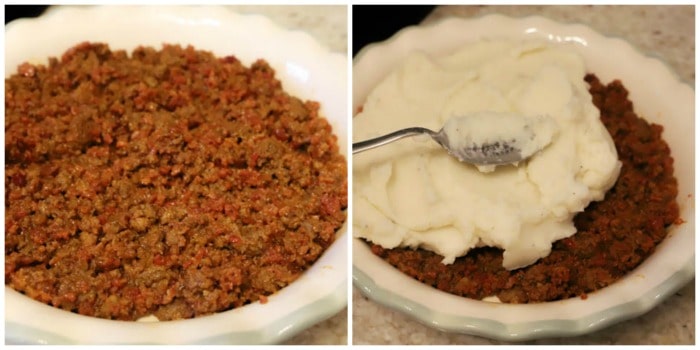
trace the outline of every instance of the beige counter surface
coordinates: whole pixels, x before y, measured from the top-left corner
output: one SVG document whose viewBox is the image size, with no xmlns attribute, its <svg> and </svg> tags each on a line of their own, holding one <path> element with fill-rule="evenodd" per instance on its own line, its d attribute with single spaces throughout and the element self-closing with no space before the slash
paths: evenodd
<svg viewBox="0 0 700 350">
<path fill-rule="evenodd" d="M 497 13 L 517 17 L 532 15 L 540 15 L 562 22 L 577 22 L 585 24 L 606 35 L 620 37 L 630 42 L 645 54 L 657 56 L 667 62 L 683 80 L 694 86 L 695 82 L 695 19 L 693 6 L 443 6 L 435 9 L 420 25 L 429 24 L 448 16 L 457 16 L 467 18 L 493 13 Z M 651 311 L 639 317 L 584 336 L 565 338 L 544 339 L 528 342 L 524 344 L 695 344 L 695 289 L 694 280 Z M 394 311 L 370 301 L 355 288 L 352 301 L 353 323 L 353 344 L 508 344 L 476 336 L 445 333 L 425 326 L 400 312 Z"/>
</svg>

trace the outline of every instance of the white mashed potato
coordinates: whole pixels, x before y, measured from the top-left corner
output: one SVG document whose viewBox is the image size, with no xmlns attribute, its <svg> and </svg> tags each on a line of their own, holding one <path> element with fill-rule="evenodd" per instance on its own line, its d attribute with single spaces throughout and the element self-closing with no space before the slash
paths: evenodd
<svg viewBox="0 0 700 350">
<path fill-rule="evenodd" d="M 378 136 L 401 128 L 417 126 L 438 130 L 452 117 L 474 113 L 484 115 L 506 114 L 530 118 L 554 119 L 556 127 L 548 123 L 533 132 L 551 132 L 547 147 L 525 162 L 497 167 L 493 172 L 481 172 L 475 166 L 457 161 L 435 143 L 425 138 L 409 138 L 353 156 L 353 236 L 362 237 L 386 248 L 409 247 L 427 249 L 443 256 L 443 263 L 449 264 L 475 247 L 492 246 L 504 249 L 503 266 L 508 269 L 524 267 L 549 254 L 552 242 L 575 234 L 573 216 L 593 201 L 601 200 L 616 180 L 621 166 L 612 139 L 599 119 L 599 112 L 592 103 L 584 78 L 585 70 L 582 58 L 565 47 L 544 42 L 485 41 L 469 45 L 448 57 L 434 58 L 417 51 L 380 83 L 367 98 L 362 111 L 353 120 L 353 138 L 355 142 Z"/>
</svg>

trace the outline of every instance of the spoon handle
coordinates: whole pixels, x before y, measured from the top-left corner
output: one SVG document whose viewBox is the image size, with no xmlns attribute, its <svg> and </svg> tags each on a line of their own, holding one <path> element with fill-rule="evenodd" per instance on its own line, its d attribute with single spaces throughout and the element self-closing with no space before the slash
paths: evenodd
<svg viewBox="0 0 700 350">
<path fill-rule="evenodd" d="M 421 134 L 429 134 L 432 138 L 436 133 L 429 129 L 421 127 L 412 127 L 409 128 L 398 130 L 388 134 L 367 140 L 355 143 L 353 143 L 353 154 L 367 150 L 384 145 L 391 142 L 410 136 Z"/>
</svg>

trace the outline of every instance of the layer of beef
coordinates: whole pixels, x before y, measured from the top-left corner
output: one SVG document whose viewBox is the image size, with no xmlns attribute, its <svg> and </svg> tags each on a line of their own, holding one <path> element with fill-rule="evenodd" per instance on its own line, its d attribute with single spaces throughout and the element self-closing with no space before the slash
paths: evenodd
<svg viewBox="0 0 700 350">
<path fill-rule="evenodd" d="M 238 307 L 266 297 L 296 280 L 329 246 L 346 217 L 347 195 L 347 166 L 327 120 L 319 116 L 319 103 L 301 101 L 285 92 L 271 67 L 262 59 L 247 67 L 232 56 L 222 58 L 188 47 L 166 45 L 160 50 L 142 46 L 129 55 L 102 44 L 82 43 L 44 65 L 22 64 L 16 74 L 6 79 L 5 156 L 5 281 L 10 287 L 44 303 L 82 314 L 112 319 L 133 320 L 153 313 L 162 320 L 188 318 Z"/>
</svg>

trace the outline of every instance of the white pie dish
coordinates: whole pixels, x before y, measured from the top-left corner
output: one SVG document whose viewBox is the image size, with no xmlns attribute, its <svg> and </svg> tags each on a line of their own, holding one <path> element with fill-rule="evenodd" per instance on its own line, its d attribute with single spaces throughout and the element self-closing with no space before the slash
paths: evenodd
<svg viewBox="0 0 700 350">
<path fill-rule="evenodd" d="M 44 64 L 50 56 L 59 56 L 69 48 L 83 41 L 106 42 L 113 49 L 131 50 L 140 45 L 160 48 L 163 43 L 192 44 L 196 49 L 208 50 L 219 56 L 234 55 L 247 65 L 262 57 L 274 68 L 286 91 L 305 100 L 315 100 L 321 102 L 321 112 L 330 122 L 338 139 L 342 153 L 347 155 L 347 57 L 331 52 L 305 33 L 283 29 L 264 17 L 253 15 L 240 15 L 224 7 L 107 6 L 102 7 L 53 7 L 36 19 L 21 19 L 6 25 L 5 77 L 15 73 L 19 64 L 25 61 Z M 5 343 L 18 344 L 254 344 L 280 343 L 304 329 L 337 313 L 347 305 L 347 264 L 348 236 L 346 224 L 336 235 L 336 240 L 317 262 L 296 281 L 269 297 L 266 304 L 255 303 L 232 310 L 193 319 L 162 322 L 131 322 L 106 320 L 70 313 L 33 300 L 5 286 Z"/>
<path fill-rule="evenodd" d="M 636 111 L 646 119 L 664 126 L 663 136 L 671 148 L 679 190 L 678 200 L 684 224 L 671 226 L 668 237 L 644 263 L 621 280 L 588 296 L 586 300 L 577 298 L 545 303 L 517 305 L 491 303 L 454 296 L 423 284 L 402 273 L 371 253 L 367 245 L 358 239 L 353 239 L 353 282 L 360 291 L 374 301 L 407 314 L 427 325 L 441 330 L 478 335 L 508 341 L 517 341 L 557 336 L 572 336 L 588 333 L 647 312 L 694 277 L 694 135 L 688 136 L 687 129 L 694 130 L 694 89 L 684 83 L 661 61 L 645 56 L 621 39 L 605 37 L 583 25 L 558 23 L 541 17 L 511 18 L 498 15 L 491 15 L 474 19 L 447 19 L 430 26 L 410 27 L 401 31 L 387 41 L 370 45 L 361 50 L 353 62 L 353 112 L 361 107 L 370 91 L 411 51 L 420 50 L 436 56 L 447 55 L 466 43 L 485 38 L 541 38 L 571 46 L 581 53 L 590 72 L 594 73 L 605 83 L 619 78 L 628 89 Z"/>
</svg>

